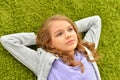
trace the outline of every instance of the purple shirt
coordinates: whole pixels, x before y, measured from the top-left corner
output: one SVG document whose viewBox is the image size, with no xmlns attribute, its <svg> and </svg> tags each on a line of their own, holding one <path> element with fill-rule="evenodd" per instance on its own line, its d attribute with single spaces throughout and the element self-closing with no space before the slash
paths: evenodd
<svg viewBox="0 0 120 80">
<path fill-rule="evenodd" d="M 75 58 L 76 61 L 81 61 L 84 65 L 85 69 L 84 73 L 81 73 L 80 68 L 80 66 L 79 65 L 74 67 L 70 66 L 69 66 L 64 63 L 63 62 L 60 57 L 59 59 L 58 59 L 54 61 L 53 65 L 49 73 L 48 78 L 47 80 L 97 80 L 94 69 L 93 70 L 92 64 L 88 61 L 87 61 L 86 57 L 84 57 L 81 53 L 80 55 L 78 51 L 76 51 Z"/>
</svg>

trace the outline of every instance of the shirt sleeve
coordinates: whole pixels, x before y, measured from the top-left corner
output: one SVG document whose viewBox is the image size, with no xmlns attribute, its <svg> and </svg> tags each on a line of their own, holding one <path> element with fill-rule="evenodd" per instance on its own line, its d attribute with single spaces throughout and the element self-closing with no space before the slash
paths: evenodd
<svg viewBox="0 0 120 80">
<path fill-rule="evenodd" d="M 85 37 L 84 35 L 84 40 L 86 40 L 86 41 L 95 43 L 95 48 L 97 48 L 99 41 L 101 30 L 101 18 L 100 17 L 96 15 L 97 16 L 93 16 L 81 19 L 77 21 L 75 21 L 76 26 L 78 27 L 78 31 L 81 32 L 86 32 Z"/>
<path fill-rule="evenodd" d="M 17 34 L 13 34 L 2 36 L 0 39 L 0 41 L 4 48 L 8 50 L 11 54 L 12 55 L 18 60 L 31 70 L 37 75 L 38 72 L 37 72 L 39 61 L 39 53 L 36 51 L 27 47 L 28 46 L 37 44 L 36 43 L 36 37 L 34 33 L 15 33 Z"/>
</svg>

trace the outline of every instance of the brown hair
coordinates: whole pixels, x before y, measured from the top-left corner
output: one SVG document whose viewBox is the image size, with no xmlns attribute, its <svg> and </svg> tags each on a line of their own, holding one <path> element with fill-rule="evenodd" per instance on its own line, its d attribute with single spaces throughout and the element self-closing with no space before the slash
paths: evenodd
<svg viewBox="0 0 120 80">
<path fill-rule="evenodd" d="M 78 32 L 78 30 L 74 22 L 65 16 L 61 15 L 55 15 L 46 20 L 42 26 L 40 28 L 37 34 L 37 39 L 36 39 L 38 47 L 42 48 L 49 52 L 50 52 L 56 56 L 61 57 L 63 62 L 64 62 L 69 65 L 72 66 L 80 65 L 81 66 L 81 70 L 83 73 L 84 69 L 84 65 L 79 61 L 80 62 L 75 62 L 74 59 L 74 57 L 68 54 L 65 54 L 64 52 L 54 49 L 53 49 L 50 47 L 51 35 L 49 32 L 49 25 L 50 27 L 49 23 L 52 21 L 60 20 L 64 20 L 68 22 L 72 25 L 74 30 L 77 34 L 78 42 L 76 49 L 77 50 L 81 53 L 85 54 L 83 55 L 86 56 L 87 60 L 88 60 L 90 61 L 86 52 L 83 46 L 83 45 L 90 49 L 92 51 L 93 55 L 96 51 L 94 48 L 94 43 L 90 43 L 90 44 L 87 42 L 85 42 L 81 40 L 81 36 Z"/>
</svg>

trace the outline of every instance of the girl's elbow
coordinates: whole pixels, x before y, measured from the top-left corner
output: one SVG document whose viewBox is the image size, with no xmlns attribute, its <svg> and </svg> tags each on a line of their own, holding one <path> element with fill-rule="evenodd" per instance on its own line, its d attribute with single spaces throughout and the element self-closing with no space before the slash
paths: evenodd
<svg viewBox="0 0 120 80">
<path fill-rule="evenodd" d="M 0 39 L 0 43 L 5 44 L 8 40 L 6 36 L 1 36 Z"/>
</svg>

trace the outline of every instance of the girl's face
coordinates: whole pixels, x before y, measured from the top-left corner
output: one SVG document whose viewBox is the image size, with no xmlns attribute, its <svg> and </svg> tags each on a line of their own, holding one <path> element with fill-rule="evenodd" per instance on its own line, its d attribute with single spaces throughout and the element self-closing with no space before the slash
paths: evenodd
<svg viewBox="0 0 120 80">
<path fill-rule="evenodd" d="M 64 20 L 58 20 L 54 21 L 51 21 L 50 24 L 50 28 L 49 28 L 51 35 L 51 40 L 50 44 L 51 48 L 53 48 L 69 53 L 74 52 L 75 47 L 76 48 L 78 41 L 76 32 L 74 30 L 73 26 L 68 22 Z"/>
</svg>

